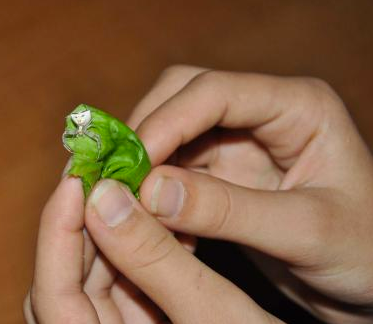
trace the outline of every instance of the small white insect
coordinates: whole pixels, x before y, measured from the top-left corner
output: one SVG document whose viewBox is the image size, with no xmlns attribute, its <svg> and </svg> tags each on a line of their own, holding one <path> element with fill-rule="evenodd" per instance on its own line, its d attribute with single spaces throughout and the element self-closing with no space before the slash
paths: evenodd
<svg viewBox="0 0 373 324">
<path fill-rule="evenodd" d="M 62 136 L 62 141 L 65 148 L 71 153 L 74 151 L 67 145 L 66 138 L 77 137 L 86 135 L 88 137 L 93 140 L 97 143 L 98 151 L 98 155 L 97 160 L 99 159 L 101 147 L 101 139 L 99 135 L 95 133 L 88 130 L 92 125 L 92 118 L 91 111 L 88 109 L 83 111 L 70 114 L 67 118 L 71 116 L 71 119 L 77 127 L 76 129 L 72 130 L 65 130 Z"/>
</svg>

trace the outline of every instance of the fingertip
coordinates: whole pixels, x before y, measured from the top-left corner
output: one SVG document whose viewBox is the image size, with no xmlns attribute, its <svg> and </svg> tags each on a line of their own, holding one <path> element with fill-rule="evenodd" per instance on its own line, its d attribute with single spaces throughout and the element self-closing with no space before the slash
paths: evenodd
<svg viewBox="0 0 373 324">
<path fill-rule="evenodd" d="M 45 206 L 42 215 L 42 223 L 53 221 L 51 222 L 59 225 L 57 227 L 63 226 L 70 230 L 74 230 L 78 227 L 80 228 L 83 223 L 82 217 L 84 209 L 84 195 L 80 178 L 65 176 L 62 179 Z"/>
<path fill-rule="evenodd" d="M 60 182 L 54 192 L 52 196 L 53 200 L 54 199 L 56 195 L 57 197 L 62 199 L 66 201 L 72 201 L 79 200 L 79 201 L 84 198 L 84 196 L 81 179 L 78 177 L 71 176 L 67 175 L 64 176 L 63 176 Z"/>
<path fill-rule="evenodd" d="M 120 182 L 112 179 L 103 179 L 97 182 L 87 200 L 85 217 L 88 228 L 92 229 L 92 232 L 96 234 L 118 226 L 126 221 L 133 211 L 134 207 L 136 203 L 136 199 L 127 187 Z"/>
<path fill-rule="evenodd" d="M 140 188 L 140 201 L 149 213 L 167 217 L 176 216 L 180 212 L 187 194 L 187 187 L 189 187 L 188 175 L 188 171 L 178 167 L 166 165 L 162 165 L 153 169 L 149 175 L 145 179 Z"/>
<path fill-rule="evenodd" d="M 153 191 L 154 188 L 158 179 L 158 174 L 156 171 L 157 168 L 153 169 L 152 170 L 144 180 L 141 185 L 139 191 L 140 202 L 148 212 L 152 213 L 151 203 Z"/>
<path fill-rule="evenodd" d="M 71 156 L 68 160 L 63 170 L 61 178 L 62 179 L 68 175 L 68 171 L 69 172 L 72 165 L 72 161 L 73 157 Z"/>
<path fill-rule="evenodd" d="M 150 118 L 154 114 L 152 113 L 143 120 L 140 124 L 136 130 L 137 135 L 143 144 L 145 148 L 150 160 L 153 167 L 158 165 L 163 162 L 167 158 L 169 151 L 168 147 L 170 143 L 169 142 L 165 148 L 164 143 L 163 135 L 157 130 L 162 129 L 166 129 L 167 126 L 163 124 L 162 119 L 156 119 Z M 159 150 L 159 147 L 163 147 L 163 150 Z M 154 136 L 154 134 L 159 134 L 158 136 Z"/>
<path fill-rule="evenodd" d="M 64 177 L 59 184 L 50 198 L 43 211 L 40 224 L 38 239 L 33 290 L 38 297 L 38 306 L 41 300 L 45 301 L 45 297 L 54 296 L 56 301 L 67 291 L 71 292 L 71 299 L 80 296 L 83 267 L 82 259 L 83 249 L 83 237 L 82 230 L 84 226 L 84 196 L 81 182 L 79 178 L 69 177 Z M 50 310 L 56 309 L 49 304 Z M 47 298 L 48 302 L 54 300 Z"/>
<path fill-rule="evenodd" d="M 28 324 L 36 324 L 36 322 L 34 314 L 32 308 L 31 301 L 31 297 L 30 290 L 29 290 L 24 300 L 23 305 L 23 313 L 26 320 Z"/>
</svg>

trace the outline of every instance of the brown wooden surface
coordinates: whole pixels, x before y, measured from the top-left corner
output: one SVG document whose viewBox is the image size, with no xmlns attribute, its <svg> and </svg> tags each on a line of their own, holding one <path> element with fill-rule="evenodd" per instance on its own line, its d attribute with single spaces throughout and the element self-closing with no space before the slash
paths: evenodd
<svg viewBox="0 0 373 324">
<path fill-rule="evenodd" d="M 373 4 L 372 0 L 360 1 L 341 0 L 329 1 L 273 1 L 251 0 L 219 1 L 206 0 L 172 1 L 100 1 L 96 0 L 66 1 L 0 1 L 0 170 L 1 225 L 0 230 L 1 265 L 0 270 L 0 323 L 23 323 L 21 304 L 31 279 L 36 235 L 40 211 L 49 194 L 59 180 L 59 175 L 68 157 L 61 144 L 60 139 L 65 115 L 76 105 L 83 102 L 101 107 L 124 119 L 135 104 L 148 89 L 160 71 L 169 64 L 184 63 L 222 69 L 265 72 L 278 74 L 309 75 L 324 78 L 337 89 L 348 106 L 361 132 L 372 147 L 373 139 L 371 94 L 373 89 Z"/>
</svg>

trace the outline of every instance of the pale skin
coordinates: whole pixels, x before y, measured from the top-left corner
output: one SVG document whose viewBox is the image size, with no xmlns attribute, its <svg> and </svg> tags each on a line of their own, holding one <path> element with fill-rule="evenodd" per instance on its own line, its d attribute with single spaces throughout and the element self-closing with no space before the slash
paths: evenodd
<svg viewBox="0 0 373 324">
<path fill-rule="evenodd" d="M 135 108 L 128 122 L 142 140 L 152 161 L 153 169 L 141 186 L 139 203 L 124 187 L 112 180 L 102 180 L 96 186 L 84 207 L 83 194 L 79 179 L 64 177 L 44 209 L 40 224 L 34 280 L 24 307 L 28 324 L 39 323 L 162 323 L 166 313 L 172 323 L 247 323 L 270 324 L 283 322 L 265 311 L 240 289 L 199 261 L 191 252 L 193 248 L 192 236 L 224 239 L 239 244 L 279 289 L 315 316 L 328 323 L 371 323 L 373 319 L 373 166 L 371 154 L 359 135 L 342 102 L 332 89 L 322 81 L 311 78 L 277 77 L 257 74 L 214 71 L 188 66 L 176 66 L 166 70 L 151 90 Z M 177 184 L 183 194 L 179 200 L 174 194 L 165 196 L 167 183 Z M 108 210 L 122 218 L 104 218 Z M 187 234 L 177 240 L 171 231 Z M 166 160 L 174 162 L 175 166 L 166 165 Z M 82 232 L 85 226 L 89 235 Z"/>
</svg>

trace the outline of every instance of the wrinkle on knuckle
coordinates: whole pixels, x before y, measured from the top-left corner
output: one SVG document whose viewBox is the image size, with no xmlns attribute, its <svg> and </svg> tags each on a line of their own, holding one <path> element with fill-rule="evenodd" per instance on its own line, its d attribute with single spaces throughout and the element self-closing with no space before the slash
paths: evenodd
<svg viewBox="0 0 373 324">
<path fill-rule="evenodd" d="M 223 235 L 227 230 L 227 225 L 231 216 L 232 210 L 232 199 L 231 195 L 229 191 L 224 184 L 220 187 L 221 194 L 222 208 L 219 208 L 216 213 L 212 213 L 209 219 L 209 223 L 207 229 L 208 227 L 211 235 L 218 236 Z"/>
<path fill-rule="evenodd" d="M 331 87 L 324 81 L 320 79 L 308 77 L 292 77 L 286 79 L 278 95 L 282 96 L 287 104 L 283 107 L 291 107 L 291 109 L 285 108 L 281 108 L 281 118 L 278 117 L 279 125 L 286 125 L 286 129 L 290 130 L 287 134 L 285 144 L 289 145 L 295 138 L 300 144 L 296 146 L 303 148 L 303 144 L 307 144 L 312 139 L 328 130 L 330 124 L 335 123 L 346 115 L 346 110 L 341 100 Z M 304 135 L 296 136 L 300 134 Z"/>
<path fill-rule="evenodd" d="M 165 232 L 154 236 L 150 234 L 145 237 L 141 239 L 137 245 L 133 247 L 129 253 L 129 259 L 131 263 L 131 269 L 136 270 L 145 268 L 150 267 L 165 260 L 171 253 L 177 245 L 176 241 L 170 232 Z"/>
</svg>

